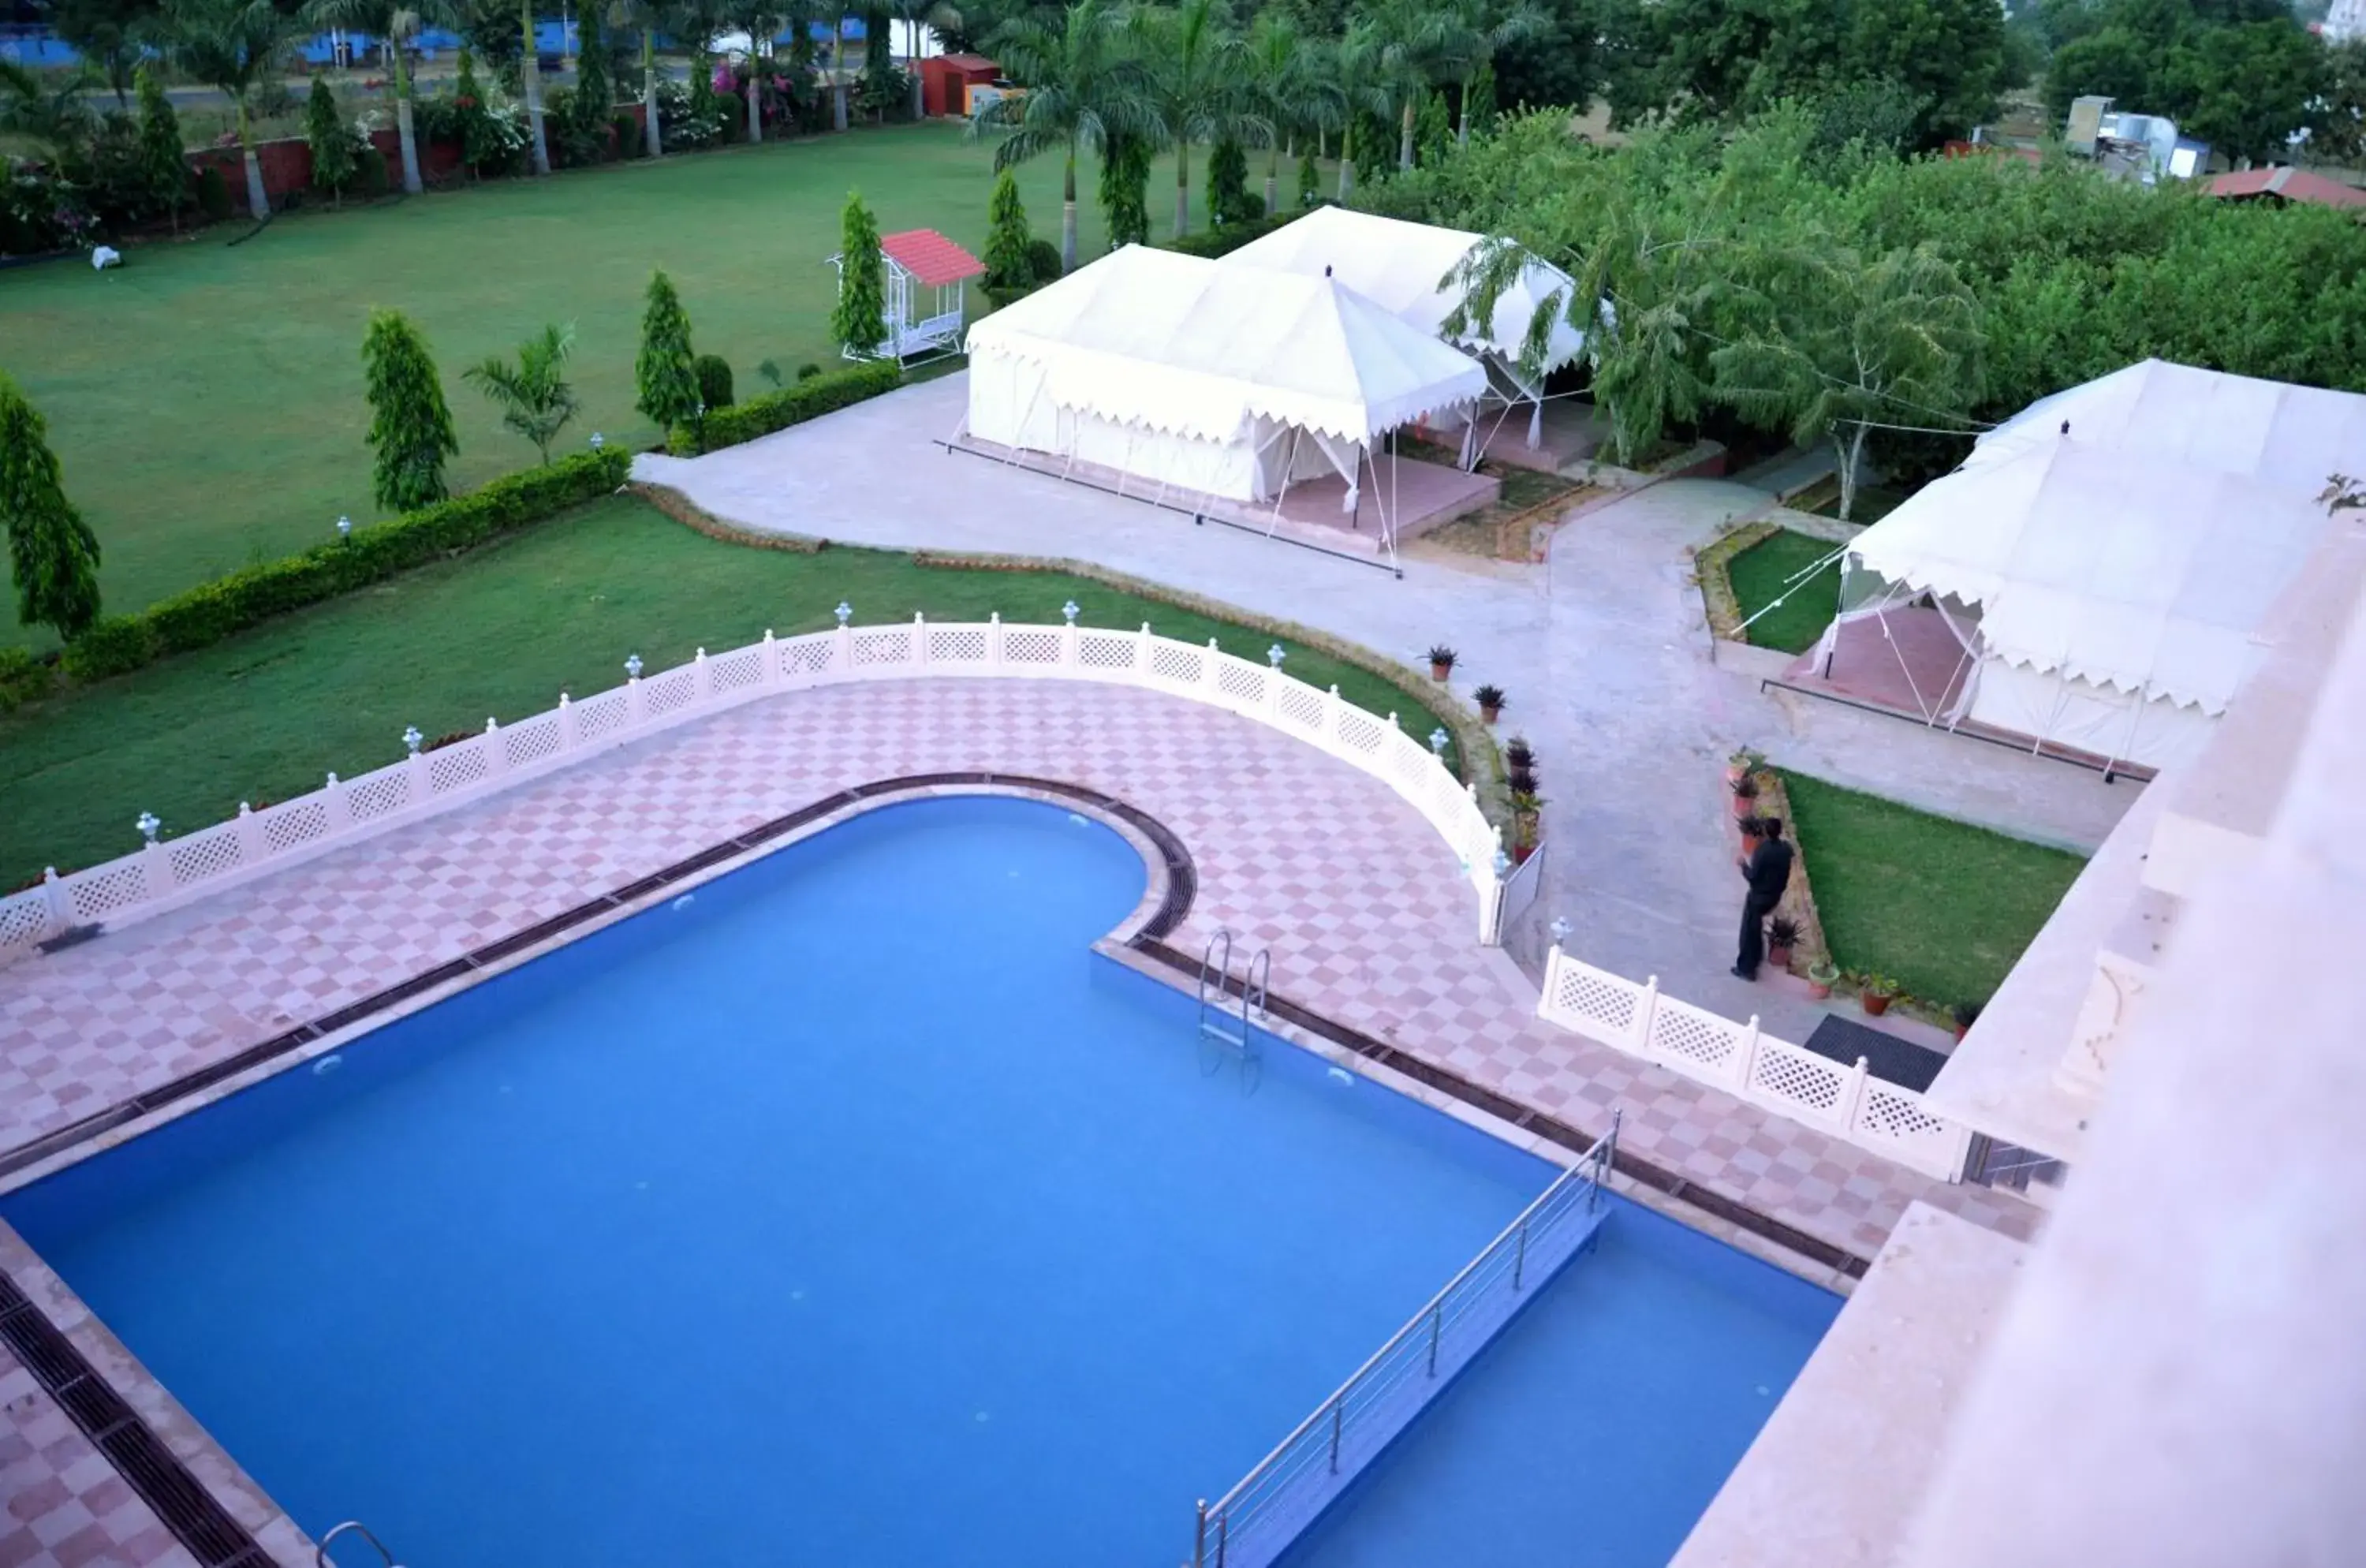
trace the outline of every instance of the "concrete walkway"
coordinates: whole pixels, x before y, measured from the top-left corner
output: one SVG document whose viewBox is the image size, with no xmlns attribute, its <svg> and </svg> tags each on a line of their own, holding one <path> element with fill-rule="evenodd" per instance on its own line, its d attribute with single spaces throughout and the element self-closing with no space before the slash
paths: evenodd
<svg viewBox="0 0 2366 1568">
<path fill-rule="evenodd" d="M 1672 480 L 1645 487 L 1560 530 L 1545 568 L 1487 561 L 1417 545 L 1406 553 L 1402 581 L 1385 571 L 935 446 L 960 424 L 967 380 L 957 375 L 917 386 L 764 439 L 690 461 L 644 455 L 635 477 L 676 487 L 711 513 L 742 526 L 883 547 L 1076 558 L 1348 637 L 1414 665 L 1440 640 L 1459 649 L 1456 691 L 1492 682 L 1510 694 L 1504 729 L 1527 735 L 1539 753 L 1550 854 L 1532 922 L 1568 918 L 1574 953 L 1634 977 L 1658 974 L 1666 992 L 1801 1040 L 1822 1009 L 1729 976 L 1741 889 L 1732 863 L 1722 761 L 1737 745 L 1754 745 L 1776 762 L 1940 813 L 2057 843 L 2091 849 L 2135 797 L 2136 786 L 1824 703 L 1762 694 L 1754 678 L 1717 667 L 1686 551 L 1773 504 L 1765 491 L 1727 481 Z"/>
</svg>

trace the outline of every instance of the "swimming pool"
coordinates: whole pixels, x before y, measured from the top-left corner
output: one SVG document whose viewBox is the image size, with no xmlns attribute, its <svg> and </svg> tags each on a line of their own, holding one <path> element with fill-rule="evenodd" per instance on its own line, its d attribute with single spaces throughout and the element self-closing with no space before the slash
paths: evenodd
<svg viewBox="0 0 2366 1568">
<path fill-rule="evenodd" d="M 1131 845 L 1100 825 L 1032 800 L 934 799 L 873 811 L 422 1012 L 0 1201 L 3 1213 L 301 1526 L 362 1517 L 410 1563 L 1172 1563 L 1189 1545 L 1191 1501 L 1225 1489 L 1547 1183 L 1552 1168 L 1445 1117 L 1277 1048 L 1254 1087 L 1194 1044 L 1191 1007 L 1088 951 L 1140 899 L 1145 873 Z M 1692 1326 L 1680 1314 L 1662 1325 L 1677 1361 Z"/>
</svg>

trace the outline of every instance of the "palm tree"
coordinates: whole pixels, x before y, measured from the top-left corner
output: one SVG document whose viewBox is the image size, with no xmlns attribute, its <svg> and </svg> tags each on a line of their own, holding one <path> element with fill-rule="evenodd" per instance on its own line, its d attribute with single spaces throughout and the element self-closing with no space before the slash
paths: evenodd
<svg viewBox="0 0 2366 1568">
<path fill-rule="evenodd" d="M 535 443 L 546 466 L 550 461 L 550 446 L 561 429 L 579 411 L 579 400 L 563 374 L 574 344 L 574 327 L 551 324 L 520 344 L 515 366 L 495 355 L 464 370 L 463 378 L 474 383 L 501 410 L 503 423 Z"/>
<path fill-rule="evenodd" d="M 1184 0 L 1174 7 L 1138 6 L 1129 14 L 1126 28 L 1141 69 L 1150 107 L 1177 160 L 1175 236 L 1188 233 L 1189 144 L 1245 132 L 1253 137 L 1272 133 L 1268 122 L 1245 104 L 1245 52 L 1240 38 L 1228 28 L 1215 0 Z"/>
<path fill-rule="evenodd" d="M 49 79 L 32 68 L 0 59 L 0 136 L 15 136 L 39 144 L 53 159 L 85 137 L 93 119 L 84 94 L 100 84 L 98 75 L 84 66 Z"/>
<path fill-rule="evenodd" d="M 921 57 L 924 29 L 934 28 L 944 30 L 959 27 L 962 19 L 959 10 L 947 0 L 892 0 L 895 13 L 907 30 L 907 57 L 917 64 Z M 923 78 L 917 68 L 909 73 L 910 111 L 913 120 L 919 121 L 924 116 Z"/>
<path fill-rule="evenodd" d="M 1266 138 L 1268 158 L 1265 180 L 1265 206 L 1268 215 L 1279 210 L 1279 164 L 1286 152 L 1294 156 L 1299 138 L 1339 122 L 1346 99 L 1336 81 L 1325 75 L 1321 59 L 1292 13 L 1276 7 L 1258 14 L 1245 44 L 1250 93 L 1272 132 Z"/>
<path fill-rule="evenodd" d="M 459 17 L 452 0 L 311 0 L 302 13 L 308 25 L 318 28 L 346 28 L 385 39 L 394 91 L 402 186 L 407 193 L 418 195 L 423 188 L 414 128 L 414 89 L 408 59 L 409 44 L 426 26 L 456 27 Z"/>
<path fill-rule="evenodd" d="M 1493 0 L 1459 0 L 1439 13 L 1439 36 L 1435 63 L 1458 88 L 1458 145 L 1467 144 L 1470 123 L 1470 85 L 1478 70 L 1502 50 L 1537 37 L 1549 27 L 1549 18 L 1526 0 L 1515 0 L 1506 8 L 1498 10 Z"/>
<path fill-rule="evenodd" d="M 844 64 L 845 32 L 844 28 L 846 0 L 835 0 L 832 8 L 832 45 L 830 62 L 830 75 L 832 96 L 833 130 L 841 132 L 849 130 L 849 103 Z"/>
<path fill-rule="evenodd" d="M 1121 23 L 1107 0 L 1076 0 L 1057 32 L 1029 17 L 1014 20 L 995 36 L 996 57 L 1027 92 L 999 96 L 974 115 L 967 133 L 973 140 L 993 128 L 1008 128 L 1010 132 L 996 148 L 995 164 L 997 170 L 1054 150 L 1064 155 L 1063 270 L 1074 270 L 1077 257 L 1076 169 L 1080 151 L 1089 149 L 1105 155 L 1112 134 L 1148 132 L 1156 121 L 1140 73 L 1124 52 Z"/>
<path fill-rule="evenodd" d="M 1450 69 L 1460 34 L 1452 11 L 1440 8 L 1436 0 L 1369 0 L 1362 12 L 1378 54 L 1373 84 L 1389 105 L 1400 127 L 1399 167 L 1413 168 L 1415 118 L 1422 97 L 1433 82 L 1442 79 Z"/>
<path fill-rule="evenodd" d="M 252 131 L 251 99 L 275 77 L 289 46 L 306 25 L 299 16 L 278 11 L 270 0 L 165 0 L 160 22 L 164 54 L 180 69 L 222 92 L 233 106 L 244 167 L 250 212 L 259 222 L 266 219 L 270 209 Z"/>
<path fill-rule="evenodd" d="M 780 31 L 786 19 L 779 0 L 727 0 L 722 17 L 727 25 L 746 30 L 749 39 L 744 77 L 747 101 L 745 106 L 747 134 L 750 144 L 763 141 L 762 129 L 760 48 Z"/>
<path fill-rule="evenodd" d="M 1384 118 L 1391 117 L 1396 100 L 1392 92 L 1385 46 L 1370 21 L 1359 17 L 1349 25 L 1342 38 L 1317 57 L 1317 66 L 1337 96 L 1342 133 L 1336 199 L 1345 204 L 1355 187 L 1358 121 L 1367 113 Z"/>
<path fill-rule="evenodd" d="M 529 122 L 532 167 L 536 175 L 547 175 L 551 171 L 540 81 L 533 0 L 519 0 L 524 51 L 521 65 L 524 100 Z"/>
<path fill-rule="evenodd" d="M 609 0 L 608 25 L 638 32 L 643 78 L 644 139 L 646 153 L 652 158 L 662 157 L 663 149 L 658 94 L 659 79 L 656 58 L 656 34 L 663 19 L 662 0 Z"/>
</svg>

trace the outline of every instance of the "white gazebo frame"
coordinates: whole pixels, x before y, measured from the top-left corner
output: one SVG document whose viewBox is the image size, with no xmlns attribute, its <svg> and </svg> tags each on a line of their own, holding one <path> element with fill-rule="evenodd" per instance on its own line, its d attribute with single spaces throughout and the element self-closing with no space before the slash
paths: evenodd
<svg viewBox="0 0 2366 1568">
<path fill-rule="evenodd" d="M 849 346 L 842 349 L 842 356 L 851 360 L 894 358 L 904 364 L 926 363 L 960 354 L 965 333 L 965 278 L 932 287 L 923 282 L 909 269 L 883 251 L 884 304 L 880 342 L 867 353 Z M 836 253 L 827 262 L 838 271 L 841 291 L 844 286 L 844 253 Z M 934 305 L 930 314 L 915 318 L 914 308 L 926 301 Z"/>
</svg>

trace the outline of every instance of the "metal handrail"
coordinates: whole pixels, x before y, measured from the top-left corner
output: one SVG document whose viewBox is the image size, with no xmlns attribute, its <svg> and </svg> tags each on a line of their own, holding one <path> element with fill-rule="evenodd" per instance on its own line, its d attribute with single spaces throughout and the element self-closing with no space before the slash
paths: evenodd
<svg viewBox="0 0 2366 1568">
<path fill-rule="evenodd" d="M 1316 1451 L 1327 1451 L 1328 1472 L 1336 1475 L 1353 1407 L 1367 1409 L 1404 1379 L 1411 1362 L 1396 1365 L 1400 1350 L 1422 1342 L 1425 1376 L 1436 1377 L 1439 1344 L 1446 1329 L 1467 1315 L 1482 1288 L 1501 1277 L 1508 1255 L 1510 1285 L 1515 1293 L 1523 1288 L 1531 1236 L 1568 1211 L 1582 1193 L 1587 1213 L 1598 1210 L 1602 1188 L 1613 1167 L 1621 1115 L 1614 1111 L 1613 1126 L 1564 1171 L 1306 1418 L 1214 1504 L 1200 1500 L 1191 1568 L 1224 1568 L 1238 1512 L 1253 1517 L 1252 1496 L 1279 1495 L 1279 1484 L 1313 1464 Z M 1324 1434 L 1321 1444 L 1305 1441 L 1318 1431 Z"/>
<path fill-rule="evenodd" d="M 351 1533 L 357 1534 L 377 1551 L 388 1568 L 400 1568 L 394 1555 L 368 1528 L 358 1520 L 346 1520 L 336 1525 L 325 1533 L 316 1546 L 316 1568 L 337 1568 L 329 1551 L 330 1545 L 341 1535 Z"/>
</svg>

